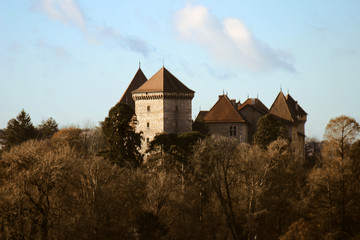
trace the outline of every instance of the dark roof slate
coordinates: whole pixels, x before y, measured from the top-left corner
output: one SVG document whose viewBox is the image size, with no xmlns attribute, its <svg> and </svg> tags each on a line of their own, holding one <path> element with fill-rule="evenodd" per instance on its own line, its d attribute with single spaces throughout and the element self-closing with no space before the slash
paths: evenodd
<svg viewBox="0 0 360 240">
<path fill-rule="evenodd" d="M 268 109 L 260 100 L 261 99 L 255 98 L 248 98 L 245 102 L 238 107 L 238 109 L 239 111 L 246 107 L 246 106 L 250 106 L 262 113 L 264 114 L 268 113 L 269 110 Z"/>
<path fill-rule="evenodd" d="M 156 73 L 147 81 L 138 88 L 132 92 L 135 93 L 156 92 L 177 93 L 194 93 L 194 91 L 188 88 L 173 75 L 164 67 L 163 67 Z"/>
<path fill-rule="evenodd" d="M 146 82 L 147 80 L 146 76 L 144 74 L 140 68 L 139 68 L 123 95 L 120 100 L 120 102 L 128 105 L 133 108 L 135 108 L 135 103 L 133 99 L 132 98 L 132 91 L 133 91 L 138 88 Z"/>
<path fill-rule="evenodd" d="M 205 116 L 209 111 L 199 111 L 199 112 L 195 120 L 196 121 L 202 121 L 203 120 Z"/>
</svg>

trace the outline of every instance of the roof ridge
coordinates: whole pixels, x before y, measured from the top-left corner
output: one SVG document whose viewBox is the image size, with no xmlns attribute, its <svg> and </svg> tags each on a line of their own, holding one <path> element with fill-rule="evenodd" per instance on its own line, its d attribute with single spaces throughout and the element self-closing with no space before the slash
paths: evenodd
<svg viewBox="0 0 360 240">
<path fill-rule="evenodd" d="M 220 95 L 218 100 L 204 117 L 204 120 L 210 122 L 247 122 L 246 118 L 239 112 L 229 98 L 224 94 L 225 95 Z M 218 109 L 221 108 L 221 111 Z"/>
<path fill-rule="evenodd" d="M 194 91 L 190 89 L 186 86 L 169 71 L 164 67 L 162 67 L 146 82 L 138 88 L 137 89 L 133 91 L 133 93 L 142 92 L 159 92 L 180 93 L 194 93 Z"/>
</svg>

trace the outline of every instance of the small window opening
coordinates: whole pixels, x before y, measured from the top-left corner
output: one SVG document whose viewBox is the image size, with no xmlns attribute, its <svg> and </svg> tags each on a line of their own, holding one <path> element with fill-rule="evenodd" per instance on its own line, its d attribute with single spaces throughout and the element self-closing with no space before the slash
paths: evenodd
<svg viewBox="0 0 360 240">
<path fill-rule="evenodd" d="M 150 112 L 150 106 L 147 106 L 147 111 Z"/>
<path fill-rule="evenodd" d="M 148 121 L 147 123 L 147 128 L 151 127 L 150 126 L 150 123 Z"/>
</svg>

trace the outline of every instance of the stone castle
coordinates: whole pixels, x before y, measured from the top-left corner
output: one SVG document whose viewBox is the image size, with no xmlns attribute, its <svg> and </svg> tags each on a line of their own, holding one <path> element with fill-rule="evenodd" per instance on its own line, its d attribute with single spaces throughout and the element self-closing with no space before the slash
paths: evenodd
<svg viewBox="0 0 360 240">
<path fill-rule="evenodd" d="M 164 67 L 163 67 L 148 80 L 142 71 L 140 67 L 120 100 L 134 109 L 138 122 L 136 126 L 136 131 L 142 131 L 144 135 L 144 147 L 159 133 L 180 133 L 192 131 L 192 99 L 194 96 L 194 91 L 188 88 Z M 238 139 L 239 142 L 251 143 L 253 134 L 256 132 L 256 126 L 259 119 L 266 114 L 270 114 L 280 121 L 286 126 L 289 137 L 292 141 L 293 145 L 300 156 L 304 157 L 305 149 L 305 123 L 307 119 L 307 114 L 293 98 L 288 94 L 285 96 L 281 90 L 269 110 L 258 98 L 249 98 L 243 103 L 237 102 L 233 99 L 229 99 L 227 95 L 220 95 L 218 100 L 209 111 L 200 111 L 196 119 L 197 121 L 202 120 L 208 125 L 210 134 L 217 134 Z"/>
</svg>

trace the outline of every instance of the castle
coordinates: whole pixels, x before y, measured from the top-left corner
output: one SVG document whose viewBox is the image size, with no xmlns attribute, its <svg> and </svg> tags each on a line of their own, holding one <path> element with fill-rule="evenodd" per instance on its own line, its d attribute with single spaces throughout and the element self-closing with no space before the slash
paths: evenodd
<svg viewBox="0 0 360 240">
<path fill-rule="evenodd" d="M 143 132 L 144 139 L 143 146 L 153 140 L 156 134 L 165 132 L 168 133 L 180 133 L 192 131 L 192 121 L 191 112 L 192 100 L 195 92 L 187 87 L 164 67 L 163 67 L 148 80 L 142 71 L 140 67 L 120 100 L 134 109 L 138 122 L 136 126 L 136 131 Z M 305 123 L 307 119 L 307 114 L 293 98 L 288 94 L 285 96 L 281 90 L 269 110 L 258 98 L 249 98 L 243 103 L 237 102 L 233 99 L 229 99 L 227 95 L 220 95 L 218 100 L 209 111 L 200 111 L 196 120 L 203 120 L 209 128 L 209 134 L 217 134 L 238 139 L 238 142 L 251 143 L 252 137 L 256 131 L 257 122 L 263 116 L 267 114 L 271 114 L 285 125 L 287 129 L 288 135 L 291 140 L 293 145 L 300 156 L 304 157 L 305 149 Z"/>
</svg>

